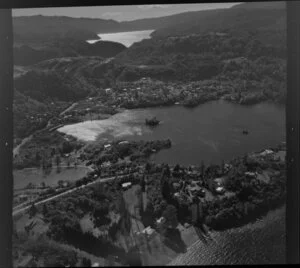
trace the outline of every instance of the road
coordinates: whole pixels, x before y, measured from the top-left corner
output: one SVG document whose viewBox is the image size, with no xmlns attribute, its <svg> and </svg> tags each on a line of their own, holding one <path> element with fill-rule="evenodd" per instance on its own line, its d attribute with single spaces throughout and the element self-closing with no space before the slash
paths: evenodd
<svg viewBox="0 0 300 268">
<path fill-rule="evenodd" d="M 20 144 L 16 146 L 13 150 L 13 157 L 14 157 L 19 154 L 19 151 L 21 147 L 22 146 L 26 143 L 32 139 L 33 135 L 32 133 L 30 136 L 24 138 Z M 60 113 L 60 116 L 72 109 L 77 105 L 76 101 L 75 103 L 73 103 Z M 47 123 L 46 127 L 43 129 L 46 129 L 50 126 L 50 122 L 52 118 L 50 118 Z"/>
<path fill-rule="evenodd" d="M 91 185 L 98 183 L 102 183 L 113 180 L 117 177 L 115 176 L 111 177 L 105 178 L 99 178 L 96 180 L 85 185 L 84 185 L 71 189 L 59 194 L 45 199 L 34 203 L 35 205 L 36 206 L 50 201 L 63 196 L 71 193 L 77 190 L 82 189 Z M 28 205 L 28 206 L 18 209 L 14 210 L 13 212 L 13 216 L 14 216 L 22 212 L 23 212 L 31 207 L 31 205 Z M 123 176 L 118 176 L 118 178 L 121 178 Z M 124 176 L 126 176 L 125 174 Z"/>
<path fill-rule="evenodd" d="M 78 103 L 76 102 L 71 105 L 66 109 L 59 114 L 61 116 L 75 107 Z"/>
<path fill-rule="evenodd" d="M 33 135 L 31 135 L 27 137 L 22 140 L 22 142 L 13 149 L 13 156 L 14 158 L 17 154 L 18 156 L 19 151 L 21 147 L 22 146 L 26 143 L 32 139 Z"/>
</svg>

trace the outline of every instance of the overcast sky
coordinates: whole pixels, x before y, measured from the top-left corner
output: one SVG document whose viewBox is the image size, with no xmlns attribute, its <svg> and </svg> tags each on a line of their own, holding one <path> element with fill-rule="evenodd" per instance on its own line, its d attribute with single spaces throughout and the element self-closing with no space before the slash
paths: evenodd
<svg viewBox="0 0 300 268">
<path fill-rule="evenodd" d="M 81 17 L 112 19 L 119 21 L 131 20 L 143 18 L 159 17 L 189 11 L 194 11 L 211 9 L 224 8 L 228 8 L 239 3 L 212 3 L 208 4 L 173 4 L 151 5 L 142 5 L 120 6 L 114 6 L 80 7 L 57 8 L 15 9 L 13 11 L 13 16 L 20 16 L 43 15 L 53 16 L 54 15 L 60 16 Z"/>
</svg>

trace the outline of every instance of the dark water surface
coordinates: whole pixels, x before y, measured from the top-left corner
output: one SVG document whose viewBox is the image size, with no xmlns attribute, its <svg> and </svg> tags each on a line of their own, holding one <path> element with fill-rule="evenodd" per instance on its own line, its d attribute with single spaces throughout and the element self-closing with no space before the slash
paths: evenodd
<svg viewBox="0 0 300 268">
<path fill-rule="evenodd" d="M 137 134 L 125 136 L 124 138 L 133 139 L 141 139 L 150 140 L 171 138 L 173 148 L 161 151 L 152 158 L 157 162 L 162 163 L 191 165 L 189 164 L 200 164 L 202 159 L 206 163 L 221 163 L 222 160 L 229 160 L 237 156 L 250 152 L 255 151 L 274 146 L 285 140 L 285 112 L 284 107 L 272 104 L 264 103 L 252 106 L 243 106 L 221 101 L 216 101 L 204 104 L 192 109 L 177 106 L 160 108 L 134 110 L 135 116 L 133 122 L 143 123 L 146 117 L 156 116 L 162 123 L 158 126 L 152 129 L 146 126 L 142 126 L 142 132 Z M 243 135 L 242 132 L 245 128 L 249 131 L 249 135 Z"/>
<path fill-rule="evenodd" d="M 222 232 L 214 232 L 211 234 L 212 240 L 210 240 L 205 244 L 199 240 L 191 246 L 186 253 L 179 256 L 169 264 L 172 265 L 188 265 L 241 264 L 284 264 L 286 261 L 285 256 L 286 252 L 285 249 L 286 245 L 285 234 L 285 206 L 270 212 L 266 216 L 254 223 L 241 227 Z"/>
</svg>

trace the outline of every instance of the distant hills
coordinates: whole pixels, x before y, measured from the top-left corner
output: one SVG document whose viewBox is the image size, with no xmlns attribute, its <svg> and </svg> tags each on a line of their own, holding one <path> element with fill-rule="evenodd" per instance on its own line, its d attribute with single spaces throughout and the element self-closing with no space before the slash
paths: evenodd
<svg viewBox="0 0 300 268">
<path fill-rule="evenodd" d="M 29 17 L 17 17 L 13 19 L 15 40 L 14 54 L 15 72 L 14 122 L 17 136 L 32 132 L 27 130 L 28 114 L 48 111 L 51 102 L 76 101 L 99 93 L 106 87 L 111 87 L 120 81 L 134 81 L 143 77 L 150 77 L 154 79 L 169 81 L 183 81 L 228 80 L 236 88 L 247 78 L 249 90 L 260 88 L 264 89 L 264 96 L 269 94 L 270 98 L 284 100 L 285 93 L 286 27 L 286 12 L 283 2 L 241 3 L 229 9 L 223 9 L 189 12 L 158 18 L 144 19 L 125 22 L 110 20 L 79 18 L 35 16 Z M 102 33 L 153 29 L 152 38 L 135 43 L 128 48 L 121 44 L 103 40 L 90 45 L 85 40 L 97 38 L 97 33 Z"/>
<path fill-rule="evenodd" d="M 242 29 L 255 30 L 262 27 L 264 28 L 273 25 L 284 27 L 285 21 L 281 19 L 285 16 L 285 4 L 282 2 L 256 2 L 239 4 L 228 9 L 220 9 L 188 12 L 162 17 L 121 22 L 112 20 L 83 18 L 74 18 L 62 16 L 40 16 L 42 15 L 23 17 L 15 17 L 13 20 L 15 42 L 24 44 L 47 42 L 61 38 L 71 38 L 80 40 L 95 39 L 97 33 L 103 33 L 127 31 L 144 30 L 155 29 L 153 36 L 179 35 L 193 33 L 200 33 L 210 31 L 223 31 L 234 26 L 238 30 Z"/>
</svg>

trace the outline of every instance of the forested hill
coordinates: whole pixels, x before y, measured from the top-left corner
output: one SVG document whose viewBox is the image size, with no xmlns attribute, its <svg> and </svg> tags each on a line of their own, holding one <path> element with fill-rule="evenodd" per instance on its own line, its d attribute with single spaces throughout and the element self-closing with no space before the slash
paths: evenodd
<svg viewBox="0 0 300 268">
<path fill-rule="evenodd" d="M 79 40 L 98 39 L 96 34 L 100 32 L 109 32 L 113 29 L 118 28 L 118 22 L 112 20 L 81 18 L 74 18 L 63 16 L 46 16 L 39 15 L 35 16 L 13 17 L 14 41 L 22 43 L 36 43 L 52 41 L 62 38 L 71 38 Z"/>
<path fill-rule="evenodd" d="M 220 9 L 188 12 L 162 17 L 120 22 L 113 20 L 82 18 L 74 18 L 63 16 L 42 16 L 14 17 L 13 21 L 15 42 L 25 44 L 47 42 L 56 39 L 69 37 L 79 40 L 95 39 L 97 33 L 104 33 L 125 31 L 144 30 L 151 29 L 158 30 L 152 35 L 159 36 L 198 33 L 203 33 L 209 31 L 223 31 L 232 28 L 236 30 L 256 30 L 285 28 L 285 5 L 281 2 L 260 2 L 258 3 L 247 3 L 239 4 L 228 9 Z"/>
<path fill-rule="evenodd" d="M 151 36 L 155 37 L 159 37 L 183 35 L 196 34 L 203 34 L 211 32 L 231 33 L 238 34 L 250 34 L 261 41 L 266 43 L 275 45 L 277 42 L 280 46 L 285 41 L 286 17 L 286 12 L 285 8 L 242 8 L 242 6 L 239 8 L 234 8 L 223 10 L 215 10 L 210 12 L 205 12 L 199 16 L 191 13 L 183 22 L 179 22 L 175 25 L 162 27 L 154 32 Z"/>
<path fill-rule="evenodd" d="M 114 42 L 108 41 L 99 41 L 93 44 L 88 44 L 87 42 L 78 40 L 70 39 L 61 39 L 49 43 L 42 48 L 35 48 L 27 45 L 23 45 L 19 47 L 14 47 L 14 64 L 24 66 L 30 65 L 46 60 L 55 58 L 66 57 L 91 56 L 99 56 L 104 58 L 108 58 L 113 57 L 127 48 L 122 44 Z"/>
</svg>

